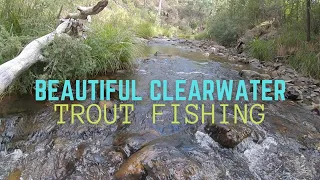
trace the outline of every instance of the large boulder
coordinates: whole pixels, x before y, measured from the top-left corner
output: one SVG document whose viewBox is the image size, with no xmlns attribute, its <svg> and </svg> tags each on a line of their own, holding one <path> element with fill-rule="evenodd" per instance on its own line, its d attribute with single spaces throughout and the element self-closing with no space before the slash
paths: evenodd
<svg viewBox="0 0 320 180">
<path fill-rule="evenodd" d="M 255 39 L 261 39 L 265 40 L 272 39 L 276 37 L 278 33 L 277 30 L 277 22 L 274 18 L 273 20 L 267 21 L 266 21 L 246 32 L 242 37 L 238 39 L 238 44 L 236 48 L 238 53 L 241 54 L 244 50 L 247 44 L 251 41 Z"/>
</svg>

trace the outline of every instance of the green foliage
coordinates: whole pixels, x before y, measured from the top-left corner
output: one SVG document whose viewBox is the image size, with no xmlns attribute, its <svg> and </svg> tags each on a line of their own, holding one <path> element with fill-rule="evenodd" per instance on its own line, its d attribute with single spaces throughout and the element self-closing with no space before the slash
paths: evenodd
<svg viewBox="0 0 320 180">
<path fill-rule="evenodd" d="M 53 43 L 43 49 L 43 53 L 42 53 L 45 58 L 44 60 L 49 62 L 44 68 L 45 76 L 46 77 L 42 76 L 43 79 L 55 79 L 63 81 L 63 80 L 70 79 L 70 80 L 86 78 L 87 76 L 92 74 L 96 68 L 96 65 L 92 57 L 91 51 L 91 47 L 87 45 L 81 40 L 74 40 L 70 38 L 56 37 Z"/>
<path fill-rule="evenodd" d="M 315 49 L 319 49 L 320 47 L 320 45 L 319 44 L 313 45 L 309 45 L 305 43 L 299 48 L 299 49 L 293 57 L 292 55 L 289 59 L 289 62 L 294 68 L 308 76 L 311 76 L 316 78 L 320 78 L 320 53 L 317 53 L 313 50 Z"/>
<path fill-rule="evenodd" d="M 10 33 L 5 30 L 6 29 L 0 26 L 0 64 L 1 64 L 15 57 L 18 53 L 22 47 L 22 45 L 21 41 L 19 37 L 10 35 Z"/>
<path fill-rule="evenodd" d="M 72 80 L 85 78 L 91 76 L 102 73 L 113 72 L 120 69 L 133 69 L 133 60 L 139 52 L 139 42 L 135 42 L 135 28 L 141 22 L 150 22 L 151 18 L 148 21 L 136 20 L 127 10 L 121 9 L 112 13 L 104 11 L 95 20 L 86 40 L 74 39 L 67 37 L 55 38 L 53 42 L 42 50 L 45 62 L 38 62 L 16 79 L 12 86 L 10 87 L 9 92 L 18 92 L 22 94 L 33 92 L 35 79 L 57 79 L 61 81 L 68 79 Z M 59 4 L 66 3 L 61 0 L 55 1 L 30 0 L 31 1 L 17 0 L 0 0 L 5 5 L 0 8 L 1 17 L 0 15 L 0 64 L 17 56 L 20 50 L 29 42 L 42 35 L 53 31 L 56 25 L 56 17 L 60 8 Z M 144 33 L 144 29 L 153 28 L 153 23 L 148 23 L 140 24 L 138 31 Z M 68 4 L 63 8 L 76 7 L 72 1 L 68 0 Z M 91 1 L 88 0 L 82 0 L 84 6 Z M 147 37 L 152 37 L 148 33 Z M 74 12 L 69 10 L 66 12 Z"/>
<path fill-rule="evenodd" d="M 279 38 L 277 39 L 279 43 L 286 46 L 287 47 L 296 47 L 300 45 L 302 43 L 306 41 L 306 33 L 304 28 L 296 25 L 287 25 L 283 27 L 282 26 L 281 34 Z"/>
<path fill-rule="evenodd" d="M 0 22 L 2 22 L 6 29 L 6 30 L 15 35 L 34 36 L 38 36 L 39 34 L 43 35 L 48 31 L 52 30 L 56 24 L 56 18 L 57 14 L 56 14 L 59 7 L 54 1 L 30 0 L 27 1 L 23 0 L 0 0 L 2 7 L 0 7 Z"/>
<path fill-rule="evenodd" d="M 216 41 L 225 46 L 229 46 L 233 45 L 237 42 L 238 36 L 238 31 L 236 26 L 231 20 L 227 19 L 216 19 L 212 21 L 211 26 L 209 26 L 208 34 L 216 40 Z"/>
<path fill-rule="evenodd" d="M 196 40 L 201 40 L 210 39 L 210 38 L 209 34 L 205 31 L 198 33 L 195 37 Z"/>
<path fill-rule="evenodd" d="M 28 93 L 32 93 L 34 87 L 34 83 L 36 79 L 42 79 L 46 80 L 51 79 L 56 79 L 62 81 L 69 79 L 70 80 L 81 79 L 86 77 L 92 74 L 96 68 L 96 65 L 92 57 L 91 52 L 91 48 L 82 41 L 74 40 L 70 38 L 60 38 L 56 37 L 52 44 L 49 45 L 42 50 L 42 53 L 46 62 L 41 62 L 37 63 L 31 67 L 28 71 L 24 72 L 23 75 L 18 78 L 10 88 L 9 92 L 18 92 L 22 94 Z"/>
<path fill-rule="evenodd" d="M 80 40 L 63 37 L 56 37 L 52 44 L 49 45 L 42 50 L 45 62 L 39 63 L 36 64 L 27 71 L 19 78 L 18 78 L 10 89 L 11 92 L 18 92 L 22 94 L 27 93 L 31 93 L 33 89 L 35 80 L 38 79 L 56 79 L 61 81 L 68 80 L 82 79 L 84 78 L 102 73 L 113 72 L 122 69 L 133 69 L 133 59 L 137 54 L 139 45 L 134 43 L 134 38 L 130 32 L 123 28 L 113 26 L 109 24 L 94 28 L 94 33 L 89 34 L 88 40 Z"/>
<path fill-rule="evenodd" d="M 275 54 L 275 50 L 274 41 L 270 40 L 266 41 L 267 40 L 261 40 L 257 39 L 250 42 L 249 46 L 249 50 L 252 56 L 256 58 L 264 61 L 268 61 L 273 60 L 273 58 Z"/>
<path fill-rule="evenodd" d="M 121 69 L 130 69 L 134 66 L 132 61 L 135 56 L 139 53 L 138 49 L 140 45 L 136 43 L 131 31 L 127 31 L 125 28 L 121 27 L 114 26 L 106 23 L 106 25 L 95 28 L 94 33 L 88 36 L 88 38 L 85 43 L 92 48 L 91 53 L 97 65 L 96 70 L 97 73 L 101 73 L 112 72 Z"/>
<path fill-rule="evenodd" d="M 193 30 L 195 30 L 198 26 L 196 22 L 197 21 L 191 21 L 190 24 L 190 28 Z"/>
<path fill-rule="evenodd" d="M 167 26 L 163 26 L 165 27 L 160 27 L 156 28 L 157 30 L 157 34 L 160 35 L 167 36 L 165 37 L 171 38 L 177 36 L 178 32 L 179 32 L 178 28 Z"/>
<path fill-rule="evenodd" d="M 141 23 L 136 25 L 135 29 L 134 27 L 134 31 L 135 31 L 137 36 L 142 38 L 149 39 L 156 35 L 155 29 L 154 28 L 154 24 L 153 24 L 149 22 L 143 22 Z"/>
</svg>

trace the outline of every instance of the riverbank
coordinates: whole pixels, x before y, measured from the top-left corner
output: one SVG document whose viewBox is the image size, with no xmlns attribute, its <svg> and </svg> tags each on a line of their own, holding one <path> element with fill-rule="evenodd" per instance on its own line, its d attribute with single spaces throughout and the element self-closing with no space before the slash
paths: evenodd
<svg viewBox="0 0 320 180">
<path fill-rule="evenodd" d="M 248 68 L 246 72 L 240 74 L 249 79 L 255 78 L 266 79 L 278 80 L 277 79 L 285 80 L 287 89 L 286 96 L 287 94 L 287 99 L 294 101 L 304 106 L 309 107 L 320 103 L 320 80 L 315 79 L 313 78 L 307 77 L 298 72 L 289 65 L 284 62 L 269 62 L 261 61 L 257 59 L 253 58 L 248 55 L 244 53 L 238 54 L 236 50 L 232 48 L 227 48 L 216 43 L 211 41 L 184 40 L 180 40 L 179 44 L 187 46 L 191 49 L 195 49 L 203 53 L 204 56 L 207 56 L 213 59 L 218 58 L 227 61 L 231 63 L 240 64 L 239 66 Z"/>
</svg>

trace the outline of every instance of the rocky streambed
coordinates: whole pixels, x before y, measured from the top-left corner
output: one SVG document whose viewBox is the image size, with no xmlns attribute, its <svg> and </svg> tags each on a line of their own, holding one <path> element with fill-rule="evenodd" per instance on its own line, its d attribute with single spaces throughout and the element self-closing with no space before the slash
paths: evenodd
<svg viewBox="0 0 320 180">
<path fill-rule="evenodd" d="M 60 115 L 53 111 L 53 104 L 49 103 L 40 104 L 28 99 L 24 99 L 13 101 L 9 100 L 1 104 L 0 133 L 0 179 L 149 179 L 285 179 L 320 179 L 320 119 L 309 107 L 314 99 L 309 92 L 313 92 L 318 95 L 316 90 L 319 86 L 318 81 L 308 78 L 304 78 L 291 69 L 281 64 L 268 64 L 234 54 L 228 49 L 208 42 L 160 39 L 149 41 L 146 56 L 137 60 L 137 69 L 133 72 L 119 72 L 109 76 L 97 77 L 97 79 L 128 79 L 137 81 L 137 94 L 144 97 L 148 96 L 150 79 L 167 80 L 172 83 L 176 80 L 201 80 L 205 79 L 238 80 L 251 78 L 264 79 L 281 79 L 288 75 L 286 81 L 289 86 L 287 94 L 288 101 L 265 103 L 266 109 L 266 117 L 263 124 L 257 125 L 251 123 L 234 125 L 206 124 L 187 125 L 182 123 L 178 125 L 171 124 L 173 111 L 170 107 L 162 107 L 163 116 L 157 120 L 157 124 L 152 124 L 152 104 L 167 104 L 163 101 L 154 102 L 147 98 L 138 102 L 119 102 L 116 97 L 111 102 L 91 101 L 81 102 L 85 106 L 94 103 L 101 104 L 110 104 L 133 103 L 136 109 L 130 113 L 131 125 L 122 125 L 123 114 L 118 115 L 119 122 L 113 125 L 108 125 L 103 123 L 96 125 L 83 125 L 79 122 L 73 125 L 56 125 Z M 258 102 L 196 101 L 189 102 L 171 102 L 177 103 L 184 107 L 188 104 L 203 104 L 210 108 L 212 103 L 218 105 L 224 103 L 250 106 Z M 215 106 L 215 117 L 218 122 L 223 120 L 223 109 L 219 106 Z M 178 121 L 183 122 L 187 115 L 184 110 L 178 110 Z M 227 108 L 228 118 L 233 119 L 233 109 Z M 174 94 L 174 86 L 168 86 L 168 94 Z M 112 117 L 114 113 L 111 108 L 106 115 Z M 98 112 L 92 112 L 90 116 L 97 117 Z M 253 116 L 257 116 L 259 112 L 255 111 Z M 249 93 L 251 87 L 247 87 Z"/>
</svg>

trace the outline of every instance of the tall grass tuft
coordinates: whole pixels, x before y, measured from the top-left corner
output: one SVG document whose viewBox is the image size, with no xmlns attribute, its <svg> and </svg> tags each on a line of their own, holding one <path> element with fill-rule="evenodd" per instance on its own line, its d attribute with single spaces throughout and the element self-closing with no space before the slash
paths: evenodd
<svg viewBox="0 0 320 180">
<path fill-rule="evenodd" d="M 275 48 L 274 41 L 270 40 L 265 40 L 255 39 L 249 43 L 249 47 L 248 48 L 251 55 L 256 58 L 265 61 L 269 61 L 274 59 L 275 53 Z"/>
<path fill-rule="evenodd" d="M 135 38 L 132 32 L 125 29 L 125 28 L 114 26 L 110 24 L 105 24 L 107 25 L 99 26 L 94 28 L 94 33 L 90 34 L 85 42 L 89 46 L 91 47 L 91 54 L 97 65 L 96 70 L 95 68 L 96 73 L 102 73 L 113 72 L 120 69 L 133 69 L 133 59 L 137 56 L 138 52 L 139 45 L 135 43 Z"/>
<path fill-rule="evenodd" d="M 142 38 L 149 39 L 156 35 L 155 25 L 149 22 L 144 22 L 137 24 L 134 28 L 134 30 L 137 36 Z"/>
<path fill-rule="evenodd" d="M 320 48 L 319 44 L 311 44 L 303 43 L 297 51 L 295 55 L 290 57 L 289 59 L 289 63 L 297 70 L 301 72 L 305 75 L 310 76 L 316 78 L 320 78 L 320 53 L 318 53 L 313 49 L 318 49 Z"/>
</svg>

